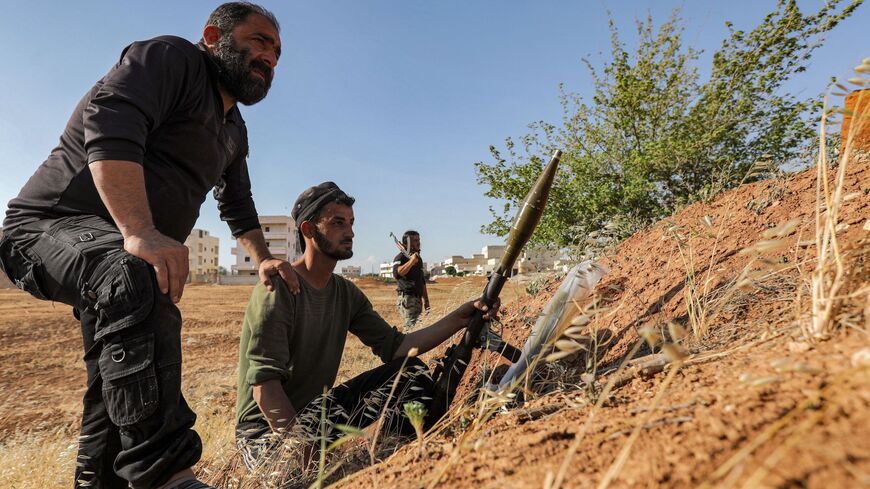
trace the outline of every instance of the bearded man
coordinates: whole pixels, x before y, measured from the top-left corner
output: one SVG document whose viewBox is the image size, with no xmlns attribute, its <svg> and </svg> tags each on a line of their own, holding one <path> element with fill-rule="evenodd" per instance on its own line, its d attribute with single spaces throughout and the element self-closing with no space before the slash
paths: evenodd
<svg viewBox="0 0 870 489">
<path fill-rule="evenodd" d="M 354 199 L 332 182 L 323 182 L 304 191 L 295 201 L 292 213 L 303 255 L 292 264 L 300 280 L 300 293 L 292 295 L 279 279 L 271 292 L 259 283 L 253 290 L 241 331 L 236 413 L 236 431 L 237 443 L 246 465 L 262 474 L 285 473 L 298 462 L 312 459 L 312 449 L 320 438 L 334 439 L 340 434 L 339 425 L 364 427 L 373 423 L 384 413 L 383 429 L 394 434 L 413 434 L 413 426 L 401 413 L 404 402 L 417 401 L 426 406 L 431 399 L 432 379 L 425 364 L 414 356 L 435 348 L 465 327 L 477 309 L 484 311 L 487 319 L 495 316 L 500 304 L 490 309 L 478 302 L 467 302 L 428 327 L 406 334 L 391 326 L 377 313 L 362 291 L 351 282 L 333 272 L 338 261 L 351 258 L 353 254 Z M 384 363 L 334 387 L 348 333 L 360 339 Z"/>
<path fill-rule="evenodd" d="M 191 468 L 201 457 L 201 439 L 192 429 L 196 417 L 181 395 L 181 316 L 176 304 L 181 298 L 188 271 L 188 249 L 182 244 L 194 225 L 207 192 L 212 189 L 222 218 L 259 264 L 260 281 L 271 288 L 271 275 L 280 274 L 290 292 L 298 292 L 299 284 L 289 263 L 271 257 L 260 229 L 247 171 L 248 137 L 237 103 L 251 105 L 266 97 L 281 50 L 278 22 L 270 11 L 251 3 L 229 3 L 219 6 L 209 18 L 197 45 L 175 36 L 163 36 L 126 46 L 117 64 L 81 98 L 56 147 L 8 206 L 0 249 L 0 265 L 17 286 L 36 297 L 68 304 L 81 323 L 87 379 L 75 480 L 75 487 L 108 488 L 208 488 L 194 478 Z"/>
</svg>

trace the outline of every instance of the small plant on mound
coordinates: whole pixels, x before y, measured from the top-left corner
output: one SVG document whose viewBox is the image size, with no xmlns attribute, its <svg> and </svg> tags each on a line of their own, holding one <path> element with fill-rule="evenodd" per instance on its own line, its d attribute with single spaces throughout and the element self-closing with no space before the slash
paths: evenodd
<svg viewBox="0 0 870 489">
<path fill-rule="evenodd" d="M 675 242 L 686 277 L 682 288 L 687 320 L 695 340 L 702 340 L 706 337 L 713 323 L 730 304 L 739 292 L 752 290 L 760 281 L 769 280 L 771 276 L 783 270 L 776 261 L 764 256 L 783 248 L 787 243 L 784 239 L 794 233 L 798 224 L 797 220 L 788 221 L 761 233 L 757 242 L 739 252 L 740 255 L 749 256 L 749 260 L 736 277 L 722 286 L 718 286 L 718 280 L 713 274 L 717 261 L 721 258 L 719 248 L 720 241 L 732 216 L 731 206 L 723 212 L 724 216 L 716 227 L 711 216 L 704 216 L 700 221 L 700 230 L 682 226 L 671 220 L 665 220 L 663 233 Z M 702 259 L 695 247 L 699 239 L 714 239 L 702 276 L 698 276 L 698 260 Z"/>
<path fill-rule="evenodd" d="M 420 401 L 412 401 L 404 404 L 403 408 L 406 415 L 414 428 L 420 447 L 421 455 L 423 452 L 424 446 L 423 442 L 424 432 L 423 427 L 425 418 L 428 412 L 425 406 Z"/>
</svg>

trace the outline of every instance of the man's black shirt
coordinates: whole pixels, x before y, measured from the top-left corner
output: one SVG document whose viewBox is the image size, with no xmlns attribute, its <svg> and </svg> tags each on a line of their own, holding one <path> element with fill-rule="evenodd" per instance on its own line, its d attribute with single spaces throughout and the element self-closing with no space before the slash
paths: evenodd
<svg viewBox="0 0 870 489">
<path fill-rule="evenodd" d="M 133 43 L 124 50 L 119 61 L 78 103 L 56 147 L 9 205 L 4 226 L 11 228 L 26 222 L 69 215 L 90 214 L 111 218 L 96 189 L 88 164 L 99 160 L 123 160 L 137 162 L 143 166 L 146 191 L 155 227 L 164 234 L 183 243 L 193 227 L 208 191 L 213 188 L 222 220 L 227 222 L 234 237 L 260 226 L 251 193 L 246 160 L 248 149 L 246 127 L 238 108 L 234 106 L 224 117 L 223 104 L 218 87 L 217 68 L 202 45 L 198 46 L 178 37 L 164 36 Z"/>
<path fill-rule="evenodd" d="M 394 259 L 392 266 L 394 278 L 397 280 L 397 292 L 420 297 L 424 295 L 425 280 L 422 263 L 421 257 L 416 264 L 412 266 L 409 272 L 403 278 L 398 272 L 398 268 L 410 260 L 403 253 L 399 253 Z"/>
</svg>

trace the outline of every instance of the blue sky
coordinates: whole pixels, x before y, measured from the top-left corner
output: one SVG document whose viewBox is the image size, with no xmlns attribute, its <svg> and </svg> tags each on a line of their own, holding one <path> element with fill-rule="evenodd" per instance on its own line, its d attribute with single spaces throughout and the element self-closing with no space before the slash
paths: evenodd
<svg viewBox="0 0 870 489">
<path fill-rule="evenodd" d="M 775 1 L 601 1 L 431 0 L 325 1 L 262 1 L 282 22 L 283 52 L 269 96 L 259 104 L 241 109 L 248 125 L 251 150 L 249 162 L 255 200 L 261 214 L 286 214 L 301 189 L 331 179 L 357 198 L 355 256 L 347 263 L 362 265 L 365 271 L 396 254 L 387 233 L 413 228 L 423 233 L 423 258 L 434 262 L 452 254 L 471 255 L 487 244 L 499 244 L 500 238 L 479 234 L 480 226 L 490 220 L 488 206 L 500 204 L 484 197 L 474 175 L 473 162 L 489 160 L 488 145 L 501 145 L 507 136 L 523 136 L 530 121 L 559 121 L 558 84 L 564 82 L 568 90 L 590 95 L 590 80 L 580 58 L 588 57 L 599 66 L 609 53 L 608 9 L 626 41 L 631 44 L 635 20 L 649 14 L 660 24 L 678 7 L 686 21 L 685 42 L 705 51 L 699 64 L 703 72 L 726 32 L 723 21 L 731 20 L 737 28 L 750 29 L 775 5 Z M 55 144 L 78 98 L 115 63 L 123 47 L 132 41 L 170 33 L 198 41 L 205 20 L 218 1 L 100 1 L 14 2 L 1 0 L 0 42 L 6 46 L 0 59 L 0 202 L 11 200 Z M 851 68 L 869 55 L 865 28 L 870 20 L 870 7 L 863 6 L 826 38 L 807 69 L 788 86 L 792 92 L 808 96 L 823 92 L 831 76 L 848 76 Z M 209 197 L 196 224 L 221 238 L 221 265 L 232 264 L 230 235 Z M 822 0 L 800 1 L 804 10 L 819 8 Z"/>
</svg>

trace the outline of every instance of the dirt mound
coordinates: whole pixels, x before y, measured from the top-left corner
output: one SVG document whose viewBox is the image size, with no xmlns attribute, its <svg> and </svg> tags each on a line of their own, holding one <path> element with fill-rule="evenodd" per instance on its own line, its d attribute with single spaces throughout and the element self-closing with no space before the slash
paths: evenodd
<svg viewBox="0 0 870 489">
<path fill-rule="evenodd" d="M 693 487 L 698 485 L 748 487 L 856 487 L 870 485 L 870 371 L 857 354 L 870 345 L 870 178 L 870 163 L 849 163 L 836 233 L 843 262 L 842 304 L 833 313 L 840 332 L 827 341 L 808 343 L 803 332 L 810 318 L 810 275 L 816 263 L 816 170 L 809 170 L 786 179 L 762 181 L 727 192 L 709 202 L 695 204 L 622 243 L 603 263 L 611 269 L 596 289 L 597 298 L 588 328 L 607 339 L 595 344 L 600 361 L 596 364 L 585 357 L 549 365 L 537 379 L 537 396 L 530 392 L 521 409 L 505 410 L 485 423 L 456 422 L 447 435 L 428 440 L 422 453 L 416 444 L 403 448 L 386 461 L 340 482 L 341 487 L 541 487 L 544 481 L 562 478 L 561 487 L 593 487 L 606 479 L 614 487 Z M 504 338 L 520 345 L 559 283 L 553 282 L 535 296 L 514 302 L 503 311 Z M 664 355 L 646 344 L 641 336 L 658 335 L 671 340 L 683 330 L 689 334 L 679 342 L 686 359 L 680 368 L 665 364 Z M 468 368 L 471 374 L 501 361 L 493 354 L 476 354 Z M 458 392 L 459 397 L 477 393 L 481 379 L 470 374 Z M 594 406 L 608 380 L 616 387 L 599 407 Z M 616 371 L 617 366 L 633 358 L 648 365 Z M 610 468 L 624 450 L 624 464 Z"/>
</svg>

